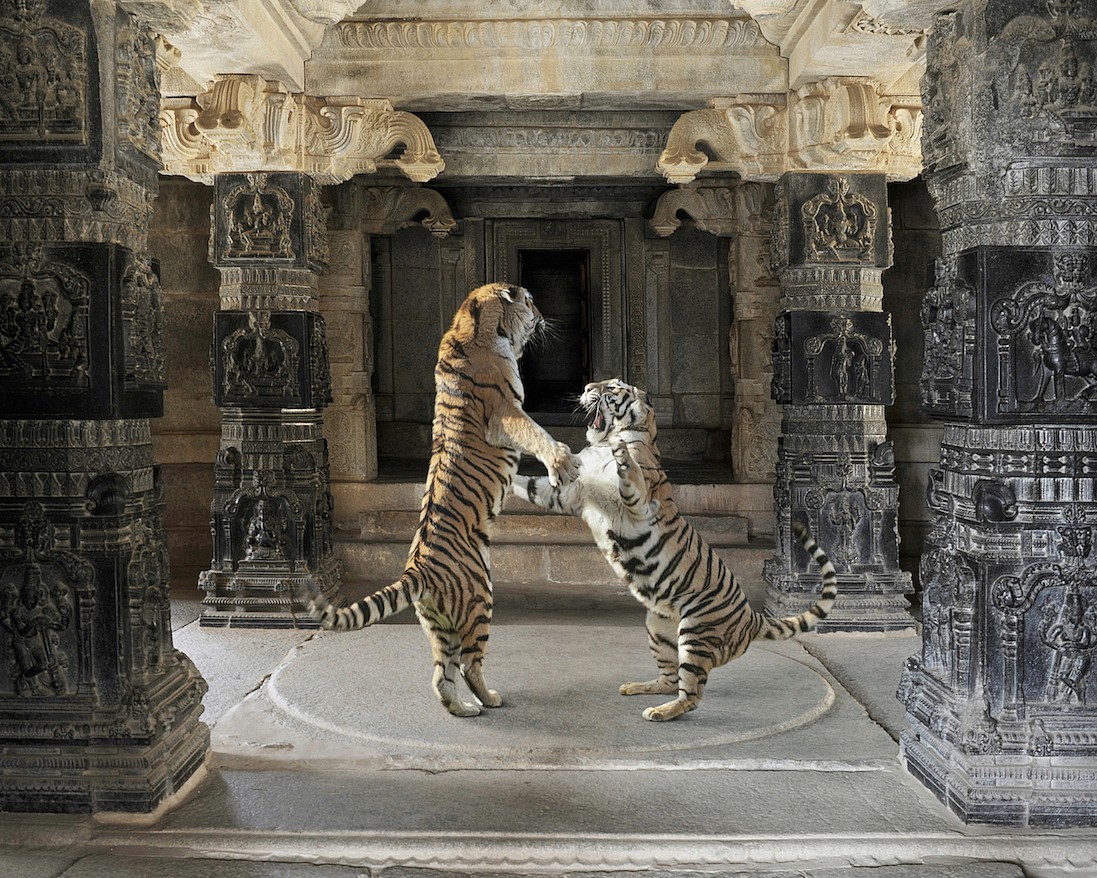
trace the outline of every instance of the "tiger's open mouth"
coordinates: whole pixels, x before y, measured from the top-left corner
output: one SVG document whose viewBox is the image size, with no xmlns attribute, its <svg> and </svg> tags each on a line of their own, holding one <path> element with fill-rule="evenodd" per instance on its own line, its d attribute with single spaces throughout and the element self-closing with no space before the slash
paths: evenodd
<svg viewBox="0 0 1097 878">
<path fill-rule="evenodd" d="M 594 418 L 591 424 L 592 428 L 601 431 L 605 426 L 605 419 L 602 411 L 600 407 L 596 407 Z"/>
</svg>

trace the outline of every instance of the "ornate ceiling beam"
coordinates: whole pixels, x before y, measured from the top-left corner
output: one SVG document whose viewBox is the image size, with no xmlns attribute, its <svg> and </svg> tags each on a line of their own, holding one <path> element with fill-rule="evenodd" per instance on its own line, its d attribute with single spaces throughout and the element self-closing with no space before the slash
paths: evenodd
<svg viewBox="0 0 1097 878">
<path fill-rule="evenodd" d="M 315 97 L 288 91 L 284 86 L 255 75 L 229 75 L 216 78 L 210 89 L 195 97 L 163 98 L 160 112 L 164 172 L 211 184 L 215 174 L 224 172 L 291 170 L 305 172 L 321 183 L 339 183 L 357 174 L 370 174 L 387 166 L 398 170 L 414 182 L 428 182 L 446 167 L 425 124 L 413 114 L 395 110 L 389 101 L 347 97 Z M 390 158 L 401 145 L 403 153 Z"/>
<path fill-rule="evenodd" d="M 921 171 L 920 140 L 922 117 L 920 98 L 915 95 L 885 95 L 878 84 L 868 79 L 831 77 L 805 86 L 788 94 L 754 95 L 712 99 L 709 109 L 687 112 L 673 125 L 657 167 L 669 182 L 681 185 L 691 182 L 702 172 L 735 172 L 747 179 L 772 182 L 789 170 L 869 171 L 886 173 L 890 180 L 908 180 Z"/>
</svg>

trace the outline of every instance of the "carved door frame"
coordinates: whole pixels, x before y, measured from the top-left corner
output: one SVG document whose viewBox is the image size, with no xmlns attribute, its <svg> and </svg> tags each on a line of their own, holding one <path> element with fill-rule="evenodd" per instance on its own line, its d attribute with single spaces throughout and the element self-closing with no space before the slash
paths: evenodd
<svg viewBox="0 0 1097 878">
<path fill-rule="evenodd" d="M 498 219 L 488 221 L 489 227 L 485 236 L 487 249 L 486 261 L 494 280 L 517 281 L 520 251 L 582 249 L 590 253 L 591 365 L 593 381 L 629 375 L 627 361 L 623 229 L 621 220 L 575 219 Z"/>
</svg>

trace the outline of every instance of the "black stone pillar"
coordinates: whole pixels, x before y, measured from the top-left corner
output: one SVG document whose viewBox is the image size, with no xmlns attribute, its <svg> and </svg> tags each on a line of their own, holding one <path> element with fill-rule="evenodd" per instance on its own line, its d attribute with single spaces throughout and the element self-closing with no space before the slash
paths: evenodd
<svg viewBox="0 0 1097 878">
<path fill-rule="evenodd" d="M 339 586 L 339 566 L 332 553 L 332 508 L 327 445 L 322 433 L 324 408 L 332 399 L 323 317 L 318 313 L 317 278 L 327 260 L 327 239 L 318 187 L 307 174 L 294 172 L 222 173 L 216 177 L 210 257 L 221 272 L 221 310 L 216 316 L 212 354 L 215 401 L 222 410 L 222 441 L 216 464 L 212 511 L 213 563 L 199 578 L 206 593 L 201 624 L 261 627 L 316 627 L 296 597 L 306 579 L 332 597 Z"/>
<path fill-rule="evenodd" d="M 171 795 L 201 766 L 208 750 L 208 729 L 199 721 L 205 684 L 188 658 L 173 649 L 169 607 L 169 575 L 158 473 L 153 461 L 149 419 L 161 413 L 164 378 L 159 281 L 147 255 L 146 235 L 159 164 L 159 91 L 153 37 L 113 3 L 51 2 L 5 3 L 0 12 L 0 41 L 14 52 L 17 88 L 0 95 L 0 811 L 148 812 Z"/>
<path fill-rule="evenodd" d="M 821 586 L 819 571 L 791 534 L 791 521 L 806 523 L 838 571 L 839 599 L 833 612 L 820 626 L 821 631 L 883 631 L 913 627 L 905 595 L 911 591 L 910 576 L 898 569 L 897 490 L 894 474 L 894 453 L 885 433 L 884 406 L 893 402 L 893 343 L 889 316 L 881 311 L 882 289 L 880 277 L 891 261 L 886 182 L 882 174 L 787 173 L 777 185 L 771 257 L 782 287 L 775 333 L 773 397 L 783 405 L 775 488 L 778 542 L 776 558 L 766 564 L 767 610 L 778 617 L 801 612 L 817 600 Z"/>
<path fill-rule="evenodd" d="M 905 766 L 965 821 L 1062 826 L 1097 823 L 1097 686 L 1092 669 L 1097 642 L 1097 560 L 1092 551 L 1097 512 L 1097 200 L 1097 87 L 1092 76 L 1097 57 L 1097 4 L 1091 0 L 990 0 L 938 18 L 930 43 L 923 97 L 927 114 L 922 153 L 943 229 L 944 253 L 923 306 L 925 350 L 923 405 L 945 421 L 940 467 L 931 473 L 928 498 L 935 520 L 920 564 L 924 621 L 922 651 L 908 662 L 900 690 L 910 723 L 900 743 Z"/>
</svg>

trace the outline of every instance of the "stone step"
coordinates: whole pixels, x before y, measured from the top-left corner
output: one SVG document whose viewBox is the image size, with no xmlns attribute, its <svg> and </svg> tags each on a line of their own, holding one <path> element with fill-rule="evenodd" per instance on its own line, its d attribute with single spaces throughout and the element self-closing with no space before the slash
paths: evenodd
<svg viewBox="0 0 1097 878">
<path fill-rule="evenodd" d="M 578 517 L 553 513 L 512 511 L 508 509 L 495 520 L 492 536 L 492 546 L 511 544 L 589 544 L 592 539 L 588 526 Z M 401 542 L 408 545 L 418 524 L 419 513 L 406 510 L 364 511 L 360 517 L 361 530 L 360 537 L 365 542 Z M 684 516 L 712 546 L 744 545 L 749 539 L 749 521 L 742 516 L 710 514 Z"/>
<path fill-rule="evenodd" d="M 554 543 L 545 544 L 511 543 L 493 544 L 491 551 L 492 578 L 497 583 L 533 585 L 550 584 L 573 586 L 610 586 L 624 588 L 596 546 L 590 541 L 584 544 Z M 344 579 L 387 583 L 396 580 L 404 569 L 410 540 L 368 542 L 342 533 L 336 540 L 336 553 L 343 565 Z M 718 554 L 740 578 L 761 581 L 762 563 L 773 555 L 773 544 L 766 540 L 715 548 Z"/>
<path fill-rule="evenodd" d="M 746 520 L 751 537 L 772 536 L 774 532 L 772 486 L 765 484 L 675 484 L 674 489 L 675 501 L 684 515 L 711 515 L 740 516 Z M 363 513 L 378 512 L 386 513 L 398 510 L 418 512 L 425 487 L 421 481 L 392 481 L 394 482 L 340 483 L 332 487 L 338 495 L 337 512 L 344 523 Z M 511 495 L 504 506 L 504 512 L 535 512 L 537 508 Z"/>
</svg>

